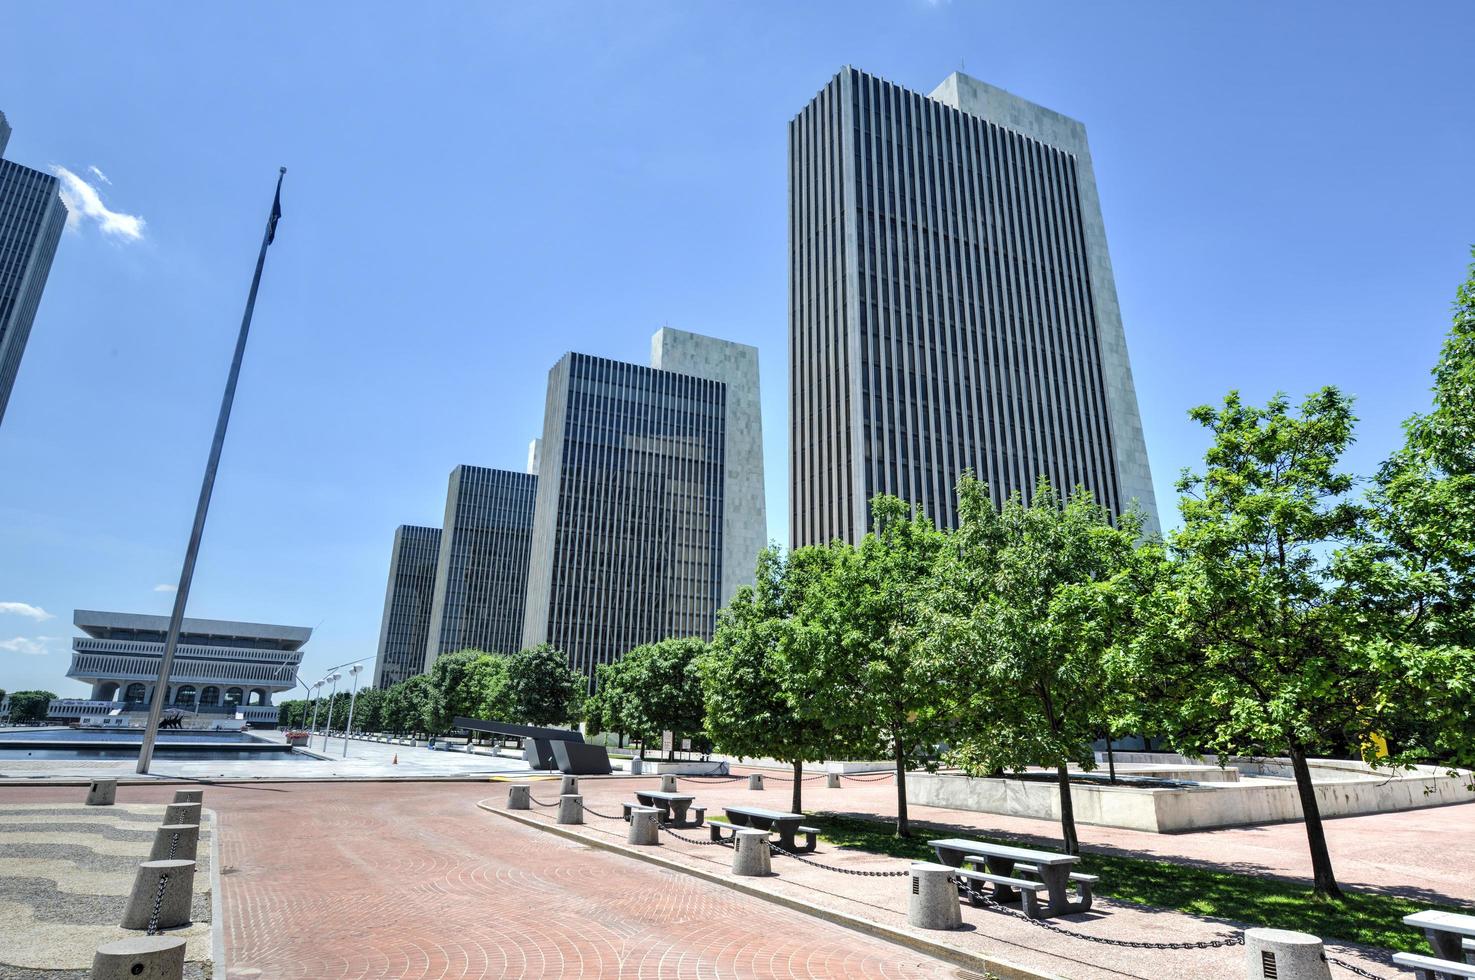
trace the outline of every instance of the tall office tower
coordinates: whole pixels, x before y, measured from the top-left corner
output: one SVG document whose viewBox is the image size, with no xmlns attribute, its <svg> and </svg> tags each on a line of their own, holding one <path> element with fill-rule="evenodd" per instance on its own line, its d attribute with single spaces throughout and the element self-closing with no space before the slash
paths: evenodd
<svg viewBox="0 0 1475 980">
<path fill-rule="evenodd" d="M 721 605 L 726 605 L 739 585 L 753 583 L 757 556 L 767 543 L 758 352 L 755 347 L 716 339 L 663 326 L 652 336 L 651 365 L 655 369 L 720 381 L 726 385 L 723 466 L 723 512 Z"/>
<path fill-rule="evenodd" d="M 56 177 L 2 159 L 11 131 L 4 114 L 0 112 L 0 423 L 3 418 L 68 213 L 60 198 Z"/>
<path fill-rule="evenodd" d="M 669 637 L 711 637 L 717 610 L 740 576 L 751 580 L 756 552 L 763 545 L 761 451 L 756 413 L 756 353 L 752 348 L 678 331 L 661 331 L 652 341 L 653 358 L 661 367 L 645 367 L 577 353 L 566 354 L 550 371 L 524 634 L 527 645 L 547 642 L 569 655 L 571 665 L 593 678 L 595 666 L 615 661 L 636 646 Z M 736 465 L 730 445 L 753 470 L 729 484 L 727 470 Z M 754 549 L 745 559 L 725 546 L 729 537 Z M 728 510 L 729 491 L 758 495 Z M 753 391 L 733 392 L 740 383 Z"/>
<path fill-rule="evenodd" d="M 395 532 L 377 656 L 373 676 L 373 686 L 386 688 L 424 671 L 442 531 L 438 528 L 402 524 Z"/>
<path fill-rule="evenodd" d="M 1156 530 L 1156 505 L 1085 130 L 1080 123 L 962 74 L 954 73 L 927 97 L 847 66 L 790 123 L 791 544 L 859 539 L 869 527 L 869 499 L 891 493 L 919 506 L 942 526 L 956 526 L 955 482 L 970 467 L 1001 499 L 1017 489 L 1028 495 L 1040 475 L 1065 492 L 1081 483 L 1116 513 L 1135 500 Z"/>
<path fill-rule="evenodd" d="M 521 649 L 537 476 L 462 464 L 451 472 L 422 671 L 428 670 L 439 655 L 471 648 L 511 654 Z"/>
</svg>

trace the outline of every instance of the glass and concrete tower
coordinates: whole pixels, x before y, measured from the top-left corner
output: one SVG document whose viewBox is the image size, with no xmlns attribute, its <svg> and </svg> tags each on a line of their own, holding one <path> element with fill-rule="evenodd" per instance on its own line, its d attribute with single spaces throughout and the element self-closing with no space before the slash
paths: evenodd
<svg viewBox="0 0 1475 980">
<path fill-rule="evenodd" d="M 427 670 L 439 655 L 471 648 L 510 654 L 521 649 L 537 476 L 462 464 L 451 472 L 424 655 L 416 674 Z"/>
<path fill-rule="evenodd" d="M 970 467 L 1001 500 L 1016 489 L 1028 494 L 1042 475 L 1064 492 L 1081 483 L 1116 513 L 1137 502 L 1157 529 L 1155 499 L 1086 135 L 1081 123 L 957 72 L 928 96 L 846 67 L 790 123 L 791 542 L 795 547 L 839 538 L 855 541 L 869 528 L 868 502 L 875 494 L 892 493 L 920 507 L 942 526 L 956 526 L 955 482 Z"/>
<path fill-rule="evenodd" d="M 653 368 L 576 353 L 565 355 L 550 372 L 524 633 L 526 645 L 548 642 L 568 655 L 571 665 L 593 678 L 596 665 L 615 661 L 636 646 L 668 637 L 711 637 L 718 608 L 739 582 L 752 580 L 755 558 L 764 541 L 756 349 L 680 331 L 662 330 L 652 340 Z M 730 493 L 747 497 L 735 507 Z"/>
<path fill-rule="evenodd" d="M 272 695 L 295 688 L 304 644 L 311 638 L 311 628 L 254 623 L 184 618 L 164 704 L 198 714 L 239 715 L 252 725 L 275 726 L 279 710 L 271 704 Z M 66 676 L 92 685 L 91 701 L 69 700 L 54 702 L 49 715 L 56 717 L 109 714 L 114 711 L 145 711 L 153 699 L 170 617 L 76 609 L 73 624 L 87 636 L 74 638 L 72 662 Z"/>
<path fill-rule="evenodd" d="M 373 685 L 384 689 L 423 671 L 425 662 L 441 538 L 441 528 L 401 525 L 395 532 L 377 656 L 373 677 Z"/>
<path fill-rule="evenodd" d="M 68 212 L 60 199 L 56 177 L 3 159 L 11 128 L 0 112 L 0 424 L 3 419 Z"/>
</svg>

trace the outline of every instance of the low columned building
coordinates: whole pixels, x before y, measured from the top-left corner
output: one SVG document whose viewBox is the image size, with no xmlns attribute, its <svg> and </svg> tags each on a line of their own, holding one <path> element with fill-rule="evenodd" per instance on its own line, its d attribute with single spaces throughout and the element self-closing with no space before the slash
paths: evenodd
<svg viewBox="0 0 1475 980">
<path fill-rule="evenodd" d="M 240 622 L 184 618 L 164 705 L 202 715 L 240 716 L 253 725 L 275 725 L 278 717 L 272 696 L 296 687 L 303 646 L 311 636 L 311 628 Z M 83 702 L 90 713 L 103 714 L 110 710 L 146 710 L 153 698 L 169 623 L 167 616 L 76 610 L 73 624 L 87 636 L 73 639 L 73 658 L 66 676 L 92 685 L 91 702 Z"/>
</svg>

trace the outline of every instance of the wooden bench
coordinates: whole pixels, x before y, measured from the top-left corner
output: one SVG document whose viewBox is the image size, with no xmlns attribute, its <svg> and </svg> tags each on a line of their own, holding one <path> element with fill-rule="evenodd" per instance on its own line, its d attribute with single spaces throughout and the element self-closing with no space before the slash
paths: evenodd
<svg viewBox="0 0 1475 980">
<path fill-rule="evenodd" d="M 1414 971 L 1417 980 L 1435 980 L 1440 977 L 1459 978 L 1475 978 L 1475 965 L 1416 954 L 1398 952 L 1394 954 L 1392 960 L 1395 965 Z"/>
<path fill-rule="evenodd" d="M 1021 879 L 987 872 L 959 869 L 954 872 L 956 877 L 966 881 L 965 895 L 973 907 L 982 907 L 984 903 L 982 890 L 974 883 L 987 883 L 999 888 L 1017 890 L 1021 895 L 1025 914 L 1031 919 L 1040 918 L 1039 912 L 1038 893 L 1047 889 L 1047 885 L 1042 881 Z"/>
</svg>

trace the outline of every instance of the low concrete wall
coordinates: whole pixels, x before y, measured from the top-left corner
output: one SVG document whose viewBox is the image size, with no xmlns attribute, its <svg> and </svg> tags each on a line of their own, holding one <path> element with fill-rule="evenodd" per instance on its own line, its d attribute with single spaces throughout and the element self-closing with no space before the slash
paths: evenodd
<svg viewBox="0 0 1475 980">
<path fill-rule="evenodd" d="M 1163 833 L 1300 820 L 1303 814 L 1294 782 L 1261 779 L 1250 782 L 1203 784 L 1191 787 L 1149 788 L 1138 786 L 1072 785 L 1072 796 L 1077 821 L 1084 823 Z M 1375 771 L 1359 763 L 1333 761 L 1334 779 L 1314 786 L 1323 817 L 1349 816 L 1475 802 L 1470 774 L 1451 776 L 1430 766 L 1395 774 Z M 908 799 L 921 805 L 1054 820 L 1059 820 L 1058 788 L 1052 782 L 970 777 L 952 774 L 908 773 Z"/>
</svg>

